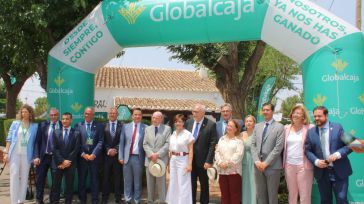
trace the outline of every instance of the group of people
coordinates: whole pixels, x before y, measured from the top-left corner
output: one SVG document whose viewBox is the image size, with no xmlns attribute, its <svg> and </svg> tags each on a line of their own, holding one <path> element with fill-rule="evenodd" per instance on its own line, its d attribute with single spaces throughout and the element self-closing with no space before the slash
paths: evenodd
<svg viewBox="0 0 364 204">
<path fill-rule="evenodd" d="M 163 122 L 163 112 L 157 111 L 152 114 L 150 127 L 142 122 L 142 110 L 137 108 L 132 110 L 132 122 L 124 124 L 117 120 L 118 112 L 116 108 L 110 108 L 108 114 L 109 122 L 103 123 L 94 121 L 94 109 L 88 106 L 84 112 L 84 120 L 71 128 L 72 114 L 67 112 L 63 113 L 59 122 L 59 111 L 53 107 L 50 111 L 50 120 L 39 124 L 34 123 L 34 112 L 31 106 L 25 105 L 20 109 L 19 120 L 14 121 L 9 130 L 4 158 L 10 165 L 10 192 L 12 204 L 23 203 L 25 199 L 29 168 L 33 162 L 36 167 L 36 176 L 37 180 L 36 193 L 37 203 L 43 203 L 44 186 L 48 170 L 52 171 L 52 184 L 50 194 L 50 203 L 59 203 L 62 177 L 65 179 L 65 203 L 72 203 L 73 187 L 76 170 L 78 174 L 78 195 L 81 203 L 87 203 L 86 184 L 88 172 L 91 179 L 92 204 L 99 203 L 100 168 L 103 169 L 101 203 L 108 203 L 111 183 L 114 184 L 115 202 L 120 204 L 122 193 L 126 203 L 141 203 L 142 189 L 142 176 L 145 168 L 147 181 L 148 203 L 160 203 L 181 204 L 196 203 L 197 180 L 200 184 L 200 204 L 209 204 L 209 180 L 218 180 L 221 192 L 221 204 L 277 204 L 280 175 L 283 168 L 288 188 L 290 204 L 302 203 L 310 203 L 313 178 L 317 181 L 321 197 L 321 203 L 333 203 L 332 192 L 334 192 L 337 204 L 347 203 L 348 179 L 352 172 L 348 156 L 352 150 L 341 141 L 340 137 L 343 133 L 342 125 L 328 121 L 328 110 L 322 106 L 316 107 L 313 111 L 315 126 L 310 124 L 310 119 L 306 108 L 301 104 L 293 107 L 290 114 L 291 124 L 284 126 L 273 119 L 274 105 L 266 102 L 262 107 L 264 121 L 256 124 L 255 116 L 249 115 L 243 120 L 232 119 L 232 107 L 229 103 L 221 106 L 221 120 L 216 123 L 205 116 L 205 106 L 197 103 L 192 110 L 192 118 L 188 119 L 182 114 L 178 114 L 173 118 L 174 130 Z M 170 173 L 169 185 L 167 189 L 165 170 Z M 212 171 L 216 171 L 217 176 L 210 176 Z"/>
</svg>

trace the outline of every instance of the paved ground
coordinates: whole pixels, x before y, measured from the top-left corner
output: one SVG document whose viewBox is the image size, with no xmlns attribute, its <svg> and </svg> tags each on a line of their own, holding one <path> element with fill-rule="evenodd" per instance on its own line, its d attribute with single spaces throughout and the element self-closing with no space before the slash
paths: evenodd
<svg viewBox="0 0 364 204">
<path fill-rule="evenodd" d="M 9 176 L 9 171 L 8 166 L 6 166 L 3 173 L 0 176 L 0 203 L 5 204 L 10 204 L 10 194 L 9 187 L 10 183 Z M 212 184 L 211 182 L 210 187 L 210 197 L 211 203 L 220 203 L 220 193 L 219 189 L 218 184 Z M 49 197 L 48 195 L 49 189 L 46 189 L 45 198 L 46 203 L 49 203 Z M 144 190 L 143 188 L 143 202 L 145 202 L 147 197 L 146 192 L 146 186 Z M 74 203 L 78 203 L 77 195 L 75 193 L 74 198 Z M 26 204 L 36 203 L 35 202 L 35 200 L 31 200 L 26 202 Z M 109 199 L 111 204 L 113 200 L 114 199 Z M 88 195 L 88 199 L 90 202 L 90 195 Z M 33 187 L 33 190 L 35 194 L 35 187 Z M 3 165 L 3 163 L 0 163 L 1 168 Z M 109 198 L 113 198 L 112 194 Z"/>
</svg>

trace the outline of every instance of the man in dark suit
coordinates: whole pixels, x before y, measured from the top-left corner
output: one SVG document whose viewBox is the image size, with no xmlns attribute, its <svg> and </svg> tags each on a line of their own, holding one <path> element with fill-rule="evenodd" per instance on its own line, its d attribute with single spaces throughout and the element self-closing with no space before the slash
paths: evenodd
<svg viewBox="0 0 364 204">
<path fill-rule="evenodd" d="M 141 204 L 142 188 L 142 178 L 143 168 L 145 160 L 145 152 L 143 148 L 143 142 L 146 125 L 142 123 L 142 112 L 140 108 L 135 108 L 132 112 L 132 117 L 133 121 L 127 124 L 123 125 L 122 130 L 120 137 L 119 154 L 119 162 L 123 164 L 124 178 L 124 191 L 125 201 L 127 204 L 131 203 L 133 199 L 136 204 Z"/>
<path fill-rule="evenodd" d="M 216 124 L 212 121 L 204 117 L 205 115 L 205 106 L 201 104 L 196 104 L 192 111 L 193 118 L 186 121 L 185 125 L 186 129 L 190 131 L 193 135 L 195 139 L 194 145 L 193 158 L 193 162 L 191 175 L 192 187 L 193 203 L 196 204 L 197 179 L 199 179 L 201 188 L 200 203 L 203 204 L 209 204 L 209 187 L 208 182 L 207 169 L 211 167 L 213 163 L 214 154 L 215 146 L 217 142 L 216 131 Z"/>
<path fill-rule="evenodd" d="M 110 108 L 108 114 L 109 120 L 104 126 L 104 158 L 103 181 L 102 203 L 106 204 L 108 201 L 110 190 L 110 184 L 114 182 L 114 189 L 115 203 L 121 203 L 121 193 L 123 189 L 123 174 L 122 165 L 118 161 L 118 153 L 119 149 L 120 137 L 122 127 L 122 123 L 117 120 L 118 112 L 117 108 L 113 107 L 114 108 Z M 111 175 L 113 175 L 113 181 L 110 181 Z"/>
<path fill-rule="evenodd" d="M 78 171 L 79 179 L 79 197 L 82 204 L 87 204 L 86 183 L 87 173 L 90 172 L 91 176 L 91 182 L 92 204 L 98 204 L 99 200 L 99 171 L 102 154 L 102 147 L 104 138 L 103 133 L 103 125 L 93 120 L 94 114 L 94 109 L 91 107 L 87 107 L 84 112 L 84 117 L 85 121 L 76 124 L 75 128 L 80 134 L 80 147 L 81 145 Z"/>
<path fill-rule="evenodd" d="M 62 124 L 59 120 L 59 112 L 56 108 L 51 108 L 49 116 L 50 116 L 50 121 L 47 121 L 40 123 L 37 133 L 33 154 L 34 162 L 36 166 L 36 181 L 37 179 L 36 188 L 36 204 L 43 204 L 44 188 L 48 170 L 51 166 L 53 151 L 53 141 L 52 139 L 54 131 L 62 128 Z"/>
<path fill-rule="evenodd" d="M 52 183 L 53 183 L 51 192 L 50 201 L 53 204 L 58 204 L 60 199 L 60 191 L 62 178 L 64 175 L 66 184 L 65 191 L 65 204 L 71 204 L 72 202 L 73 191 L 74 177 L 77 164 L 77 159 L 79 152 L 79 142 L 80 138 L 79 133 L 72 128 L 70 126 L 72 122 L 72 114 L 67 112 L 62 114 L 62 122 L 63 128 L 55 130 L 53 137 L 53 151 L 52 170 L 53 176 Z"/>
<path fill-rule="evenodd" d="M 254 174 L 255 178 L 257 197 L 257 204 L 278 204 L 278 197 L 277 197 L 280 179 L 280 175 L 282 168 L 282 159 L 281 155 L 284 145 L 284 126 L 273 119 L 274 109 L 274 105 L 270 103 L 265 103 L 262 107 L 262 112 L 264 117 L 264 121 L 257 124 L 254 129 L 252 137 L 251 153 L 255 166 Z"/>
<path fill-rule="evenodd" d="M 227 103 L 226 103 L 221 106 L 221 117 L 219 121 L 216 124 L 217 139 L 219 140 L 226 132 L 226 127 L 229 120 L 233 119 L 232 116 L 232 108 L 231 104 Z M 239 119 L 237 120 L 239 123 L 241 132 L 243 132 L 244 128 L 244 121 Z"/>
<path fill-rule="evenodd" d="M 347 204 L 348 178 L 352 173 L 352 169 L 348 156 L 352 151 L 349 147 L 345 145 L 341 138 L 344 131 L 340 124 L 329 122 L 328 117 L 328 110 L 322 106 L 318 106 L 313 111 L 316 127 L 312 128 L 308 131 L 308 135 L 305 142 L 305 153 L 307 157 L 314 165 L 314 176 L 318 184 L 321 201 L 322 204 L 333 204 L 332 191 L 333 191 L 335 195 L 337 204 Z"/>
</svg>

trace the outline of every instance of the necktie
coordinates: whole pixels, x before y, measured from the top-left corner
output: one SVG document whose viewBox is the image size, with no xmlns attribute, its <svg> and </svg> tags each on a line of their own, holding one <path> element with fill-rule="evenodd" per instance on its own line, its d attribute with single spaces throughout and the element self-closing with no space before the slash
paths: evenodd
<svg viewBox="0 0 364 204">
<path fill-rule="evenodd" d="M 136 136 L 137 128 L 137 123 L 135 123 L 134 130 L 133 132 L 131 145 L 130 150 L 130 156 L 133 152 L 133 149 Z"/>
<path fill-rule="evenodd" d="M 68 143 L 68 136 L 69 138 L 68 130 L 66 127 L 64 130 L 64 141 L 67 146 Z"/>
<path fill-rule="evenodd" d="M 267 135 L 267 131 L 268 129 L 269 123 L 265 123 L 265 126 L 263 131 L 262 140 L 262 144 L 265 139 Z"/>
<path fill-rule="evenodd" d="M 52 151 L 52 146 L 53 146 L 52 142 L 53 142 L 52 138 L 55 128 L 55 123 L 52 123 L 50 132 L 49 133 L 47 141 L 47 146 L 46 151 L 47 153 L 51 153 Z"/>
<path fill-rule="evenodd" d="M 224 122 L 224 136 L 227 132 L 227 128 L 225 127 L 227 127 L 227 123 L 229 122 L 225 121 Z"/>
<path fill-rule="evenodd" d="M 87 123 L 86 126 L 86 130 L 89 137 L 91 136 L 91 132 L 90 123 Z"/>
<path fill-rule="evenodd" d="M 325 135 L 325 131 L 324 133 L 325 128 L 320 128 L 320 136 L 321 146 L 323 154 L 324 159 L 328 158 L 327 157 L 326 152 L 326 146 Z"/>
<path fill-rule="evenodd" d="M 193 133 L 193 136 L 195 139 L 196 140 L 198 136 L 199 128 L 199 123 L 196 123 L 196 126 Z"/>
<path fill-rule="evenodd" d="M 115 124 L 116 123 L 112 122 L 111 131 L 111 135 L 114 139 L 116 130 L 115 128 Z"/>
<path fill-rule="evenodd" d="M 268 129 L 269 123 L 265 123 L 265 126 L 263 131 L 261 144 L 260 153 L 260 158 L 262 162 L 263 160 L 262 150 L 263 144 L 267 135 L 267 131 Z"/>
<path fill-rule="evenodd" d="M 155 136 L 157 136 L 158 131 L 158 127 L 155 127 Z"/>
</svg>

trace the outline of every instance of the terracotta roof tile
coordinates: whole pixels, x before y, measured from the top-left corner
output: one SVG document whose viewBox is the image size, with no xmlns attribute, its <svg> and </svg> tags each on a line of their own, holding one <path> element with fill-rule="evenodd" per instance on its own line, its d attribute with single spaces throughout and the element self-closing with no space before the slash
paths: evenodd
<svg viewBox="0 0 364 204">
<path fill-rule="evenodd" d="M 134 88 L 138 89 L 161 90 L 195 91 L 212 92 L 218 92 L 218 89 L 216 88 L 214 80 L 207 78 L 201 78 L 197 72 L 190 71 L 172 70 L 153 69 L 133 68 L 120 68 L 104 67 L 99 69 L 95 77 L 95 87 L 100 88 Z"/>
<path fill-rule="evenodd" d="M 213 111 L 218 112 L 220 111 L 219 107 L 215 104 L 210 102 L 206 100 L 200 100 L 178 99 L 167 99 L 145 98 L 132 98 L 120 97 L 116 97 L 114 102 L 116 106 L 121 105 L 126 105 L 131 109 L 136 108 L 140 108 L 144 110 L 160 110 L 187 111 L 191 111 L 194 106 L 196 103 L 200 103 L 206 106 L 206 111 L 210 112 Z"/>
</svg>

